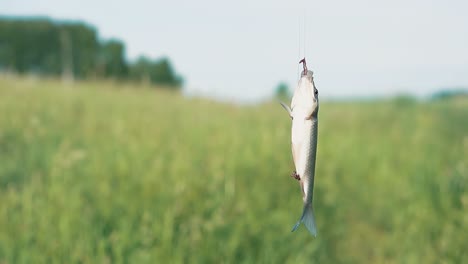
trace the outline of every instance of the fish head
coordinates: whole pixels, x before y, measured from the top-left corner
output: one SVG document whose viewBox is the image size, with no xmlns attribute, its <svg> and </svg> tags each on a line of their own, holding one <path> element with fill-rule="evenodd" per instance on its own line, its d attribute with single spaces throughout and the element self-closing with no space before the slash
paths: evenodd
<svg viewBox="0 0 468 264">
<path fill-rule="evenodd" d="M 315 104 L 318 109 L 318 99 L 319 101 L 318 94 L 318 90 L 315 86 L 315 84 L 313 78 L 313 72 L 310 70 L 308 70 L 306 74 L 303 73 L 301 77 L 303 77 L 307 79 L 307 82 L 311 83 L 313 85 L 309 88 L 311 89 L 312 99 Z"/>
<path fill-rule="evenodd" d="M 305 70 L 301 73 L 301 77 L 295 90 L 292 100 L 291 107 L 294 112 L 298 115 L 302 115 L 307 119 L 313 116 L 317 116 L 319 108 L 319 104 L 318 91 L 314 83 L 313 76 L 313 72 L 310 70 Z"/>
</svg>

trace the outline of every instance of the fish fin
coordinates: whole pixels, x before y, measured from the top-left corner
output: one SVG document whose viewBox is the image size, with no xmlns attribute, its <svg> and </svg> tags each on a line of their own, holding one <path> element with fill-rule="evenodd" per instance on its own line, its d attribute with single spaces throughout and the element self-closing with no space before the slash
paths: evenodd
<svg viewBox="0 0 468 264">
<path fill-rule="evenodd" d="M 311 234 L 315 237 L 317 234 L 315 219 L 313 209 L 311 205 L 306 204 L 303 209 L 303 213 L 300 220 L 295 224 L 291 232 L 293 232 L 299 227 L 301 223 L 305 223 L 304 224 Z"/>
<path fill-rule="evenodd" d="M 289 106 L 288 106 L 284 103 L 280 101 L 280 103 L 284 109 L 288 112 L 289 115 L 292 119 L 292 111 Z"/>
</svg>

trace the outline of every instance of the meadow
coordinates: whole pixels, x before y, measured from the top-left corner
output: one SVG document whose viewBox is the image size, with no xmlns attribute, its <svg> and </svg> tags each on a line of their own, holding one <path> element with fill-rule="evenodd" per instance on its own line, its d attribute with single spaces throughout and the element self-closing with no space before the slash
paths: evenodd
<svg viewBox="0 0 468 264">
<path fill-rule="evenodd" d="M 314 203 L 318 234 L 314 239 L 302 225 L 295 233 L 289 232 L 302 212 L 302 198 L 298 183 L 288 175 L 294 170 L 290 147 L 290 119 L 278 103 L 272 101 L 256 105 L 234 105 L 197 98 L 187 98 L 169 91 L 112 82 L 82 82 L 66 86 L 57 81 L 4 78 L 0 79 L 0 263 L 332 263 L 468 263 L 468 100 L 464 98 L 434 101 L 392 100 L 341 102 L 321 102 L 319 117 L 319 138 Z"/>
</svg>

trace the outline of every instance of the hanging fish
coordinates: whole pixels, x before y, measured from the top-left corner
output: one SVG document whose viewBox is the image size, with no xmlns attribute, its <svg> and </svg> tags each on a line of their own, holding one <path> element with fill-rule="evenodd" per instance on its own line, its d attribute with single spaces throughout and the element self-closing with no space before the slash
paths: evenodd
<svg viewBox="0 0 468 264">
<path fill-rule="evenodd" d="M 303 223 L 312 235 L 316 236 L 317 232 L 313 208 L 313 193 L 315 170 L 318 129 L 318 112 L 319 108 L 318 91 L 315 86 L 313 79 L 313 72 L 307 69 L 305 58 L 298 63 L 303 63 L 303 70 L 297 87 L 295 90 L 290 107 L 281 102 L 281 104 L 288 112 L 292 120 L 292 151 L 295 168 L 296 169 L 291 176 L 299 181 L 303 196 L 303 212 L 301 217 L 297 223 L 293 226 L 292 233 Z"/>
</svg>

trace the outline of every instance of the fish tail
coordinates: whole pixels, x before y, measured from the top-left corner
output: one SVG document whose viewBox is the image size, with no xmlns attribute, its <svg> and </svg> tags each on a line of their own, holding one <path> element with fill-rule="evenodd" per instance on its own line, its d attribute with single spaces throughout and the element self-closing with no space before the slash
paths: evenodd
<svg viewBox="0 0 468 264">
<path fill-rule="evenodd" d="M 294 226 L 291 232 L 293 232 L 299 227 L 301 223 L 305 223 L 304 224 L 309 231 L 313 236 L 316 236 L 317 232 L 316 230 L 316 226 L 314 214 L 312 205 L 306 204 L 305 203 L 302 215 L 300 219 Z"/>
</svg>

